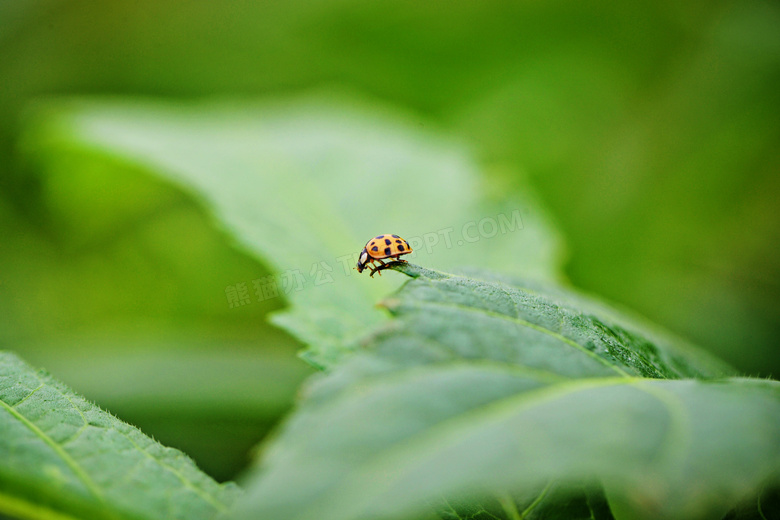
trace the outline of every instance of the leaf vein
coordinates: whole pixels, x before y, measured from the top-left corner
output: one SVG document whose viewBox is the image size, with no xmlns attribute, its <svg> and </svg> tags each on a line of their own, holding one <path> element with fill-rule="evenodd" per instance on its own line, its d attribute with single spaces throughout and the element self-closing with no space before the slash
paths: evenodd
<svg viewBox="0 0 780 520">
<path fill-rule="evenodd" d="M 31 392 L 18 402 L 13 405 L 13 408 L 17 408 L 31 397 L 39 390 L 45 386 L 45 384 L 41 383 L 38 387 L 31 391 Z"/>
<path fill-rule="evenodd" d="M 521 519 L 525 519 L 541 502 L 547 494 L 549 490 L 553 483 L 553 480 L 550 480 L 540 493 L 522 512 L 520 516 Z"/>
<path fill-rule="evenodd" d="M 406 304 L 410 306 L 424 307 L 425 305 L 447 307 L 478 313 L 497 318 L 513 322 L 521 326 L 527 327 L 538 331 L 562 342 L 578 350 L 614 371 L 623 377 L 628 378 L 632 376 L 617 366 L 609 363 L 607 360 L 576 342 L 558 333 L 539 325 L 527 321 L 520 318 L 511 316 L 490 310 L 472 307 L 456 303 L 450 303 L 431 301 L 426 301 L 413 304 Z"/>
</svg>

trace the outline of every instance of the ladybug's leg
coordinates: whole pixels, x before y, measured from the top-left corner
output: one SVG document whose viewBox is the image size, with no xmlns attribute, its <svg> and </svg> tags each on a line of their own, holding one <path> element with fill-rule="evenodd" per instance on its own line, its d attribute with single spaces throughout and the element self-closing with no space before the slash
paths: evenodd
<svg viewBox="0 0 780 520">
<path fill-rule="evenodd" d="M 373 275 L 377 273 L 377 272 L 380 268 L 379 266 L 375 267 L 374 268 L 373 263 L 376 261 L 382 263 L 383 266 L 385 264 L 380 261 L 382 260 L 374 259 L 372 258 L 367 264 L 367 265 L 371 272 L 369 276 L 373 278 Z M 380 275 L 381 277 L 381 272 Z"/>
<path fill-rule="evenodd" d="M 380 259 L 374 259 L 371 261 L 375 261 L 379 263 L 381 265 L 374 268 L 374 269 L 370 276 L 373 277 L 373 273 L 374 274 L 378 272 L 381 277 L 381 269 L 383 269 L 386 264 Z"/>
</svg>

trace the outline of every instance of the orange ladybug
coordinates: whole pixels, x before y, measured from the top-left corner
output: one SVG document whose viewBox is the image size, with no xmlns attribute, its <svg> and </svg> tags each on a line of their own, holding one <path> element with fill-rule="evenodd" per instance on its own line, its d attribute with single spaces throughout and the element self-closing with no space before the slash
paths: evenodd
<svg viewBox="0 0 780 520">
<path fill-rule="evenodd" d="M 390 258 L 401 262 L 400 256 L 411 253 L 412 250 L 407 241 L 397 235 L 385 234 L 374 237 L 367 242 L 360 254 L 356 269 L 360 274 L 367 266 L 371 271 L 371 278 L 378 271 L 379 267 L 372 268 L 371 264 L 376 261 L 383 266 L 386 264 L 381 259 Z"/>
</svg>

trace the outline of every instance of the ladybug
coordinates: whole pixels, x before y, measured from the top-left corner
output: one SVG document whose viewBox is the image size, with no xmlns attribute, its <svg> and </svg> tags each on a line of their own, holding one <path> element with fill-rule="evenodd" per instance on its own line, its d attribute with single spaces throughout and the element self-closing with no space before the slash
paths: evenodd
<svg viewBox="0 0 780 520">
<path fill-rule="evenodd" d="M 367 266 L 371 271 L 371 277 L 385 264 L 382 259 L 389 258 L 399 261 L 405 261 L 398 258 L 402 255 L 409 254 L 412 250 L 407 241 L 397 235 L 385 234 L 370 239 L 361 252 L 359 258 L 356 268 L 360 274 Z M 371 264 L 376 261 L 382 266 L 372 268 Z"/>
</svg>

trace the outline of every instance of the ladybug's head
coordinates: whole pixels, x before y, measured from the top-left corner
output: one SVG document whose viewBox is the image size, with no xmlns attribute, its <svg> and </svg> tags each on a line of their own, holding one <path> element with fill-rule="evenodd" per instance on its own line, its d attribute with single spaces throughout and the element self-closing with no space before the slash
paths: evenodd
<svg viewBox="0 0 780 520">
<path fill-rule="evenodd" d="M 366 262 L 368 261 L 369 257 L 369 256 L 367 251 L 365 247 L 360 254 L 358 264 L 357 262 L 356 268 L 359 274 L 360 273 L 365 269 Z"/>
</svg>

